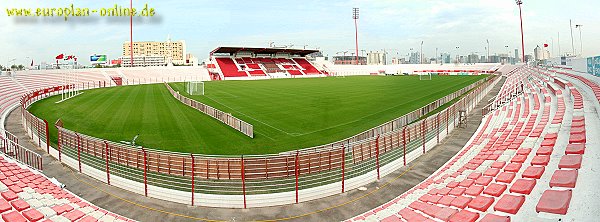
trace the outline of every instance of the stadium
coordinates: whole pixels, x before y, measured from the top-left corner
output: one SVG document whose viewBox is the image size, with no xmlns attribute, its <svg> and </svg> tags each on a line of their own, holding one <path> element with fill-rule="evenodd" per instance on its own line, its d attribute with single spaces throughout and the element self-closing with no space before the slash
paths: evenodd
<svg viewBox="0 0 600 222">
<path fill-rule="evenodd" d="M 600 165 L 600 56 L 567 55 L 528 60 L 523 46 L 521 55 L 494 62 L 489 55 L 477 63 L 457 55 L 456 61 L 444 64 L 442 55 L 426 62 L 422 50 L 416 56 L 418 62 L 387 64 L 387 57 L 377 63 L 370 52 L 362 65 L 357 38 L 352 58 L 344 54 L 329 61 L 319 49 L 269 46 L 218 46 L 206 53 L 207 59 L 201 65 L 173 66 L 179 57 L 135 54 L 133 40 L 125 43 L 119 67 L 61 67 L 62 54 L 56 57 L 56 69 L 7 70 L 0 75 L 0 215 L 3 221 L 595 221 L 599 192 L 592 187 L 600 182 L 594 170 Z M 358 8 L 353 9 L 354 22 L 358 20 Z M 106 57 L 91 55 L 92 62 Z"/>
</svg>

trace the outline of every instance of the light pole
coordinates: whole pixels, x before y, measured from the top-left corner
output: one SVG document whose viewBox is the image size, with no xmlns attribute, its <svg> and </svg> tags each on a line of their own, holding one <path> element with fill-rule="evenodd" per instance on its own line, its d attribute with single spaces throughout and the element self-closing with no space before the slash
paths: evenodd
<svg viewBox="0 0 600 222">
<path fill-rule="evenodd" d="M 576 25 L 575 28 L 579 29 L 580 39 L 580 55 L 583 56 L 583 47 L 582 38 L 581 29 L 583 25 Z"/>
<path fill-rule="evenodd" d="M 424 41 L 422 41 L 420 47 L 420 64 L 423 64 L 423 53 L 422 48 L 423 50 L 423 45 Z"/>
<path fill-rule="evenodd" d="M 573 57 L 576 53 L 574 45 L 573 31 L 572 28 L 573 28 L 572 26 L 572 22 L 570 19 L 570 29 L 571 35 L 573 55 Z"/>
<path fill-rule="evenodd" d="M 507 60 L 506 58 L 507 62 L 506 61 L 507 64 L 510 63 L 510 52 L 509 47 L 507 44 L 505 47 L 507 51 L 508 49 L 507 54 Z"/>
<path fill-rule="evenodd" d="M 490 52 L 489 39 L 486 39 L 487 43 L 487 61 L 489 64 L 491 60 L 490 59 Z"/>
<path fill-rule="evenodd" d="M 355 51 L 356 55 L 356 64 L 358 64 L 358 35 L 357 22 L 359 18 L 359 8 L 353 8 L 353 17 L 355 25 L 355 39 L 356 47 Z"/>
<path fill-rule="evenodd" d="M 524 42 L 523 25 L 522 11 L 521 7 L 522 3 L 522 0 L 517 0 L 515 1 L 518 6 L 519 6 L 520 18 L 521 24 L 521 28 L 522 46 L 522 52 L 523 62 L 525 62 L 525 57 Z"/>
</svg>

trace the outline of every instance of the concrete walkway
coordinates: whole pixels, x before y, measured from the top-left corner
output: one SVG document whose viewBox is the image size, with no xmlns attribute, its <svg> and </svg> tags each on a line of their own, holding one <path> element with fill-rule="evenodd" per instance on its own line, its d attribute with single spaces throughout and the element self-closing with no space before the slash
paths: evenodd
<svg viewBox="0 0 600 222">
<path fill-rule="evenodd" d="M 231 209 L 200 207 L 196 207 L 150 198 L 107 185 L 90 177 L 78 173 L 55 160 L 31 142 L 21 124 L 20 111 L 16 110 L 11 113 L 7 119 L 6 130 L 20 138 L 19 142 L 24 146 L 38 153 L 43 155 L 44 169 L 44 174 L 50 177 L 54 177 L 66 185 L 67 189 L 98 206 L 127 217 L 141 221 L 191 221 L 204 220 L 227 221 L 251 221 L 264 220 L 277 221 L 281 220 L 296 221 L 338 221 L 347 219 L 381 205 L 398 196 L 427 178 L 460 150 L 472 136 L 477 129 L 481 122 L 481 114 L 480 110 L 491 98 L 497 94 L 504 82 L 504 78 L 482 101 L 468 117 L 468 123 L 466 128 L 457 128 L 437 146 L 408 165 L 383 178 L 378 182 L 369 184 L 366 191 L 353 190 L 342 194 L 303 203 L 274 207 L 243 209 Z"/>
</svg>

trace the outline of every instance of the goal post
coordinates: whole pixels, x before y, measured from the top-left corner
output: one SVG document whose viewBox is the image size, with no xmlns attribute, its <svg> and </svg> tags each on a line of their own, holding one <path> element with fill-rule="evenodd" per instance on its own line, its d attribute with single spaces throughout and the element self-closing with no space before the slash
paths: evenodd
<svg viewBox="0 0 600 222">
<path fill-rule="evenodd" d="M 200 81 L 188 81 L 190 82 L 186 82 L 186 92 L 190 95 L 204 95 L 205 92 L 204 87 L 204 82 Z"/>
<path fill-rule="evenodd" d="M 419 75 L 419 80 L 432 80 L 432 74 L 429 72 L 425 73 L 421 73 L 417 74 Z"/>
</svg>

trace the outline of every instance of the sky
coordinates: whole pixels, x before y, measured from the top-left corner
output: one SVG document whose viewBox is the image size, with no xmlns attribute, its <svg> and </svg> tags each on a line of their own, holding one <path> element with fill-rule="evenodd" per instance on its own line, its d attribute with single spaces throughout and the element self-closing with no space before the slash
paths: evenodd
<svg viewBox="0 0 600 222">
<path fill-rule="evenodd" d="M 185 40 L 188 52 L 203 60 L 207 58 L 210 51 L 219 46 L 267 47 L 271 41 L 277 46 L 291 45 L 295 48 L 319 48 L 325 55 L 333 56 L 342 51 L 355 51 L 355 34 L 352 7 L 361 8 L 358 23 L 360 50 L 389 52 L 389 57 L 404 57 L 413 50 L 418 51 L 422 41 L 425 57 L 432 57 L 436 51 L 462 55 L 470 53 L 486 54 L 487 39 L 490 43 L 491 54 L 506 54 L 508 45 L 512 56 L 517 48 L 521 50 L 521 40 L 518 6 L 511 0 L 282 0 L 233 1 L 229 0 L 211 1 L 199 0 L 133 0 L 134 8 L 141 8 L 146 4 L 156 10 L 156 16 L 147 18 L 133 18 L 133 41 L 165 41 L 169 35 L 174 40 Z M 128 8 L 129 0 L 107 0 L 101 1 L 79 0 L 0 0 L 0 65 L 5 65 L 14 58 L 16 64 L 29 64 L 32 58 L 36 64 L 41 61 L 52 62 L 57 54 L 75 55 L 88 63 L 89 56 L 95 54 L 107 54 L 110 60 L 122 56 L 122 43 L 129 40 L 129 17 L 69 17 L 66 22 L 64 17 L 8 17 L 6 10 L 13 8 L 39 8 L 75 6 L 96 9 L 113 7 L 117 4 Z M 571 35 L 569 27 L 569 18 L 576 24 L 583 25 L 581 31 L 583 42 L 579 38 L 579 29 L 573 29 L 575 50 L 579 55 L 582 42 L 584 56 L 600 55 L 600 12 L 600 1 L 596 0 L 523 0 L 523 13 L 526 54 L 532 54 L 535 46 L 547 43 L 552 54 L 556 55 L 560 46 L 561 53 L 572 52 Z M 560 32 L 560 44 L 557 39 Z"/>
</svg>

